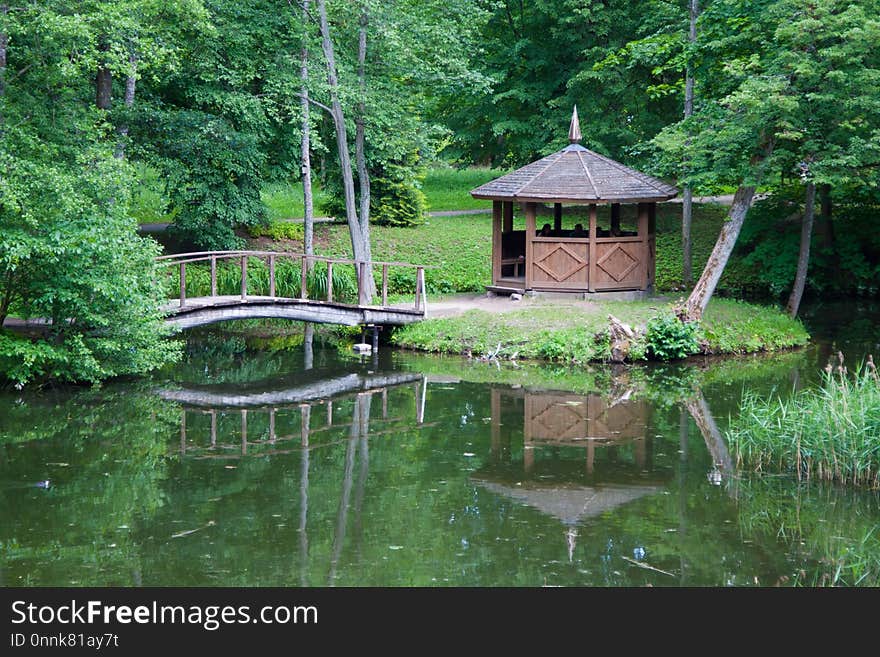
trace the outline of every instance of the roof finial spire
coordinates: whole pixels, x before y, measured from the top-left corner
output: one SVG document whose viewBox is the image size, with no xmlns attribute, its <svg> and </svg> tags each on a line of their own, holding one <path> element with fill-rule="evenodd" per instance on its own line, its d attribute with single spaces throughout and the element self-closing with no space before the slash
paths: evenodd
<svg viewBox="0 0 880 657">
<path fill-rule="evenodd" d="M 576 105 L 574 105 L 573 112 L 568 137 L 571 144 L 576 144 L 582 140 L 582 136 L 580 128 L 578 114 Z"/>
</svg>

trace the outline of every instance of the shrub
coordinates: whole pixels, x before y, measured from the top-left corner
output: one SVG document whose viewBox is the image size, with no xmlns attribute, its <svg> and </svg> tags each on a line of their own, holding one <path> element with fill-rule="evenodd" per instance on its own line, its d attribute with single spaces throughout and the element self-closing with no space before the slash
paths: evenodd
<svg viewBox="0 0 880 657">
<path fill-rule="evenodd" d="M 372 224 L 403 227 L 415 226 L 423 223 L 427 205 L 426 198 L 421 189 L 421 182 L 424 176 L 417 152 L 412 152 L 399 159 L 391 159 L 370 165 L 370 220 Z M 334 164 L 327 171 L 322 186 L 326 195 L 321 204 L 322 210 L 333 217 L 345 218 L 345 206 L 341 175 L 338 166 Z M 357 189 L 359 183 L 355 175 L 355 184 Z"/>
<path fill-rule="evenodd" d="M 275 241 L 279 241 L 284 239 L 291 240 L 302 241 L 304 237 L 304 228 L 303 224 L 287 221 L 272 221 L 267 224 L 260 224 L 249 227 L 248 232 L 252 238 L 257 238 L 263 236 L 269 237 Z"/>
<path fill-rule="evenodd" d="M 647 350 L 650 355 L 660 360 L 666 361 L 684 358 L 697 352 L 699 348 L 697 334 L 699 326 L 696 322 L 686 323 L 679 320 L 676 316 L 669 312 L 665 312 L 655 316 L 648 321 L 646 334 Z"/>
</svg>

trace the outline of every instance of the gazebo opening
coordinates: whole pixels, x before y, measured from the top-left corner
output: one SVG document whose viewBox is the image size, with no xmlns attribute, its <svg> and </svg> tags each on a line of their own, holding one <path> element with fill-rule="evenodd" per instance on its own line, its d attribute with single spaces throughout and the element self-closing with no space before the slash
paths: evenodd
<svg viewBox="0 0 880 657">
<path fill-rule="evenodd" d="M 581 133 L 575 107 L 569 132 L 570 145 L 562 150 L 472 190 L 473 198 L 493 200 L 492 285 L 486 288 L 496 292 L 557 291 L 587 293 L 632 290 L 651 292 L 654 279 L 655 227 L 656 203 L 668 200 L 677 194 L 677 189 L 657 179 L 629 168 L 580 145 Z M 525 224 L 515 220 L 515 204 L 521 208 Z"/>
</svg>

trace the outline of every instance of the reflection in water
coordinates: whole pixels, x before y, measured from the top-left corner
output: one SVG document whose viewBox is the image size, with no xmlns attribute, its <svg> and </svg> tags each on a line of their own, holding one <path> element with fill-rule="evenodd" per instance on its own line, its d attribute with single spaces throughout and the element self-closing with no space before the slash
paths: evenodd
<svg viewBox="0 0 880 657">
<path fill-rule="evenodd" d="M 523 388 L 510 389 L 493 387 L 491 391 L 492 433 L 490 465 L 474 473 L 471 480 L 487 490 L 530 506 L 562 522 L 569 561 L 572 561 L 578 534 L 576 527 L 586 519 L 599 515 L 647 495 L 655 494 L 663 489 L 663 482 L 648 478 L 650 437 L 646 433 L 651 407 L 645 402 L 631 399 L 630 390 L 609 401 L 597 394 L 581 396 L 557 392 L 530 391 Z M 549 482 L 536 472 L 536 451 L 558 452 L 560 447 L 570 447 L 585 454 L 585 469 L 590 485 L 554 478 Z M 521 466 L 510 468 L 510 445 L 502 449 L 502 441 L 509 441 L 511 433 L 501 420 L 509 405 L 515 414 L 522 408 L 524 442 Z M 630 446 L 633 455 L 632 462 L 615 469 L 613 482 L 607 481 L 601 469 L 596 471 L 596 449 L 615 449 L 621 446 Z"/>
<path fill-rule="evenodd" d="M 777 478 L 736 480 L 722 435 L 744 389 L 764 392 L 814 384 L 814 352 L 668 368 L 530 368 L 526 365 L 500 372 L 492 365 L 435 359 L 365 362 L 327 348 L 303 333 L 251 352 L 243 339 L 208 334 L 204 344 L 191 340 L 189 359 L 147 386 L 116 382 L 97 389 L 0 396 L 0 574 L 5 585 L 221 585 L 232 586 L 487 585 L 744 585 L 784 583 L 880 583 L 880 496 Z"/>
<path fill-rule="evenodd" d="M 370 418 L 374 394 L 381 399 L 381 420 L 388 421 L 388 390 L 404 386 L 412 388 L 415 401 L 415 424 L 420 425 L 424 421 L 427 378 L 419 374 L 401 372 L 380 374 L 369 372 L 349 374 L 299 385 L 289 389 L 242 393 L 197 389 L 164 389 L 159 392 L 164 399 L 187 402 L 180 414 L 180 456 L 200 458 L 235 458 L 248 456 L 250 448 L 261 448 L 257 455 L 264 457 L 300 452 L 300 510 L 298 527 L 300 555 L 300 584 L 307 587 L 310 583 L 308 564 L 309 548 L 308 522 L 310 453 L 315 448 L 333 446 L 335 442 L 310 443 L 310 437 L 317 433 L 348 428 L 341 488 L 326 585 L 335 586 L 338 566 L 345 542 L 350 508 L 356 457 L 360 460 L 354 503 L 355 535 L 360 537 L 362 524 L 361 513 L 369 467 Z M 217 418 L 237 413 L 240 418 L 240 449 L 233 453 L 234 445 L 227 441 L 217 441 Z M 210 417 L 210 440 L 208 444 L 187 434 L 187 414 Z M 300 413 L 299 434 L 278 435 L 276 428 L 276 415 L 295 409 Z M 345 422 L 334 416 L 333 405 L 349 398 L 352 402 L 351 421 Z M 264 414 L 266 427 L 264 432 L 248 437 L 248 415 L 253 419 Z M 316 405 L 326 405 L 325 425 L 312 427 L 312 407 Z M 279 443 L 292 443 L 290 449 L 278 449 Z"/>
</svg>

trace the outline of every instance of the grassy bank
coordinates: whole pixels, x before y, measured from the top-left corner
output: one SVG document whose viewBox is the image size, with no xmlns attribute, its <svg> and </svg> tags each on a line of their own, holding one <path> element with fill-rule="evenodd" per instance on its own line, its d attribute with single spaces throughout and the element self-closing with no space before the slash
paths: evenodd
<svg viewBox="0 0 880 657">
<path fill-rule="evenodd" d="M 478 215 L 429 217 L 424 224 L 414 227 L 371 226 L 374 259 L 379 260 L 402 261 L 437 266 L 426 272 L 426 283 L 430 293 L 481 292 L 491 279 L 491 225 L 490 202 L 480 201 L 487 213 Z M 681 289 L 680 208 L 677 203 L 658 206 L 658 228 L 656 262 L 656 289 L 660 292 L 677 291 Z M 712 250 L 725 215 L 725 208 L 714 205 L 695 206 L 694 253 L 694 272 L 700 272 Z M 317 248 L 323 254 L 350 257 L 351 249 L 347 225 L 326 223 L 315 226 Z M 743 289 L 745 275 L 732 260 L 719 285 L 719 291 Z M 295 241 L 275 242 L 275 248 L 298 250 L 302 245 Z M 515 227 L 524 228 L 524 218 L 519 212 L 515 216 Z M 600 210 L 600 224 L 607 209 Z M 626 210 L 623 225 L 628 226 Z"/>
<path fill-rule="evenodd" d="M 475 309 L 456 317 L 431 319 L 396 330 L 391 340 L 398 346 L 430 352 L 481 355 L 495 353 L 501 358 L 539 359 L 573 363 L 608 360 L 610 356 L 608 325 L 608 314 L 613 314 L 624 322 L 636 326 L 644 326 L 650 318 L 667 309 L 668 304 L 656 301 L 622 302 L 601 301 L 588 304 L 573 304 L 536 300 L 518 310 L 497 314 Z M 730 300 L 715 299 L 710 304 L 698 333 L 699 351 L 705 354 L 730 354 L 780 350 L 805 344 L 809 337 L 801 322 L 791 319 L 774 309 Z M 647 346 L 642 339 L 633 346 L 631 357 L 638 361 L 647 357 Z"/>
<path fill-rule="evenodd" d="M 472 199 L 470 190 L 506 172 L 482 168 L 458 169 L 438 167 L 428 170 L 423 185 L 429 211 L 443 211 L 485 209 L 486 214 L 445 217 L 429 217 L 422 225 L 406 228 L 372 226 L 373 255 L 377 259 L 415 262 L 439 267 L 427 272 L 426 282 L 431 293 L 475 292 L 483 290 L 491 275 L 491 202 Z M 656 288 L 661 292 L 681 289 L 680 204 L 659 204 L 657 219 Z M 708 258 L 726 213 L 726 208 L 716 205 L 695 205 L 693 236 L 694 270 L 699 272 Z M 302 186 L 297 183 L 272 183 L 263 190 L 262 197 L 270 221 L 302 218 Z M 329 255 L 350 256 L 350 241 L 346 224 L 317 224 L 315 232 L 319 251 Z M 719 291 L 748 289 L 752 274 L 742 270 L 734 259 L 720 284 Z M 622 221 L 625 228 L 635 229 L 635 208 L 624 206 Z M 276 248 L 299 251 L 302 247 L 298 240 L 274 240 Z M 517 207 L 514 220 L 517 228 L 525 227 L 522 213 Z M 316 213 L 321 214 L 322 191 L 315 189 Z M 608 224 L 608 207 L 599 208 L 599 222 Z M 569 215 L 565 218 L 566 226 L 582 220 Z"/>
<path fill-rule="evenodd" d="M 805 479 L 819 479 L 880 489 L 880 380 L 873 366 L 860 368 L 852 377 L 841 367 L 827 371 L 821 387 L 802 390 L 783 402 L 776 398 L 760 398 L 754 395 L 745 395 L 740 414 L 729 427 L 727 437 L 741 466 L 760 471 L 791 473 Z"/>
</svg>

